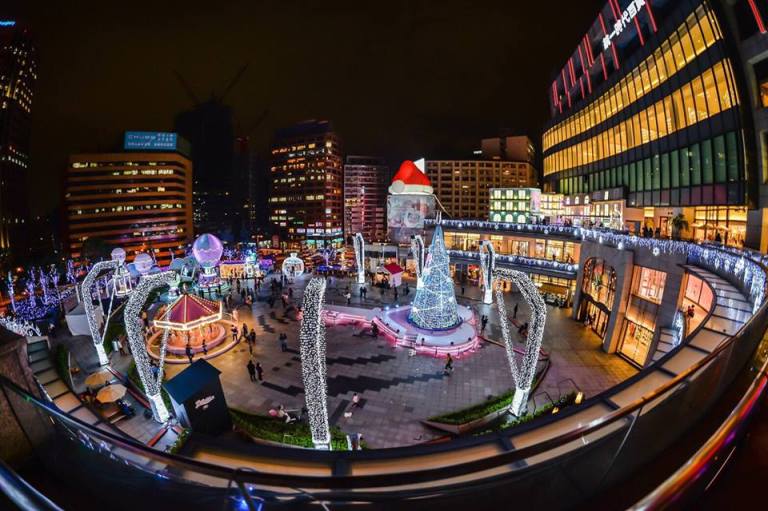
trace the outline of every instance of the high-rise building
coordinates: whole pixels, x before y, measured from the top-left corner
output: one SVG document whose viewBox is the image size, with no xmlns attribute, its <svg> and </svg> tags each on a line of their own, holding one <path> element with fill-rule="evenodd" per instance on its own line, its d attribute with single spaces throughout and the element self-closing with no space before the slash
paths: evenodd
<svg viewBox="0 0 768 511">
<path fill-rule="evenodd" d="M 340 139 L 328 121 L 309 120 L 277 131 L 271 151 L 270 172 L 270 221 L 283 242 L 292 248 L 306 243 L 309 247 L 321 247 L 327 244 L 336 245 L 343 243 L 343 159 Z"/>
<path fill-rule="evenodd" d="M 522 135 L 520 136 L 501 136 L 493 138 L 486 138 L 481 140 L 481 153 L 485 158 L 511 161 L 526 162 L 534 164 L 536 155 L 535 148 L 532 140 L 527 136 Z"/>
<path fill-rule="evenodd" d="M 386 217 L 387 201 L 387 190 L 390 180 L 390 168 L 382 158 L 366 156 L 347 156 L 344 168 L 344 234 L 348 238 L 356 233 L 361 233 L 366 241 L 385 241 L 387 233 Z"/>
<path fill-rule="evenodd" d="M 543 136 L 544 188 L 596 207 L 603 201 L 622 200 L 626 208 L 644 208 L 644 226 L 658 229 L 663 236 L 671 234 L 670 218 L 683 213 L 691 228 L 685 235 L 700 239 L 722 238 L 729 244 L 768 248 L 768 215 L 766 211 L 766 132 L 768 125 L 762 83 L 768 83 L 767 38 L 765 24 L 767 10 L 760 2 L 711 0 L 616 0 L 606 3 L 548 90 L 552 116 Z"/>
<path fill-rule="evenodd" d="M 37 79 L 37 50 L 27 29 L 19 26 L 14 21 L 6 20 L 0 26 L 0 251 L 17 255 L 23 255 L 27 244 L 28 221 L 29 217 L 28 202 L 28 189 L 30 157 L 31 115 L 35 83 Z"/>
<path fill-rule="evenodd" d="M 192 207 L 192 163 L 188 157 L 177 151 L 154 152 L 145 151 L 92 154 L 77 154 L 70 156 L 67 170 L 64 202 L 66 230 L 65 247 L 73 257 L 80 257 L 85 241 L 93 238 L 106 245 L 125 248 L 129 262 L 137 252 L 152 252 L 160 265 L 168 264 L 172 250 L 177 257 L 183 256 L 193 236 Z"/>
<path fill-rule="evenodd" d="M 474 219 L 487 219 L 489 215 L 489 188 L 529 188 L 538 186 L 537 172 L 532 162 L 534 156 L 532 145 L 527 137 L 501 137 L 503 138 L 483 139 L 479 159 L 441 160 L 426 160 L 426 173 L 434 186 L 435 194 L 448 215 L 453 218 Z M 504 158 L 513 154 L 523 159 L 519 161 L 510 161 Z M 513 143 L 506 145 L 509 139 L 514 139 Z"/>
</svg>

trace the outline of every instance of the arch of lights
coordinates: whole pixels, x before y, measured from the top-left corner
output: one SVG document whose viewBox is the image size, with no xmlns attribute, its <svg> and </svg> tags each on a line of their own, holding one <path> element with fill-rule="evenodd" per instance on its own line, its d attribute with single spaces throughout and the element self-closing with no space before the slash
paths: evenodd
<svg viewBox="0 0 768 511">
<path fill-rule="evenodd" d="M 101 261 L 94 264 L 84 279 L 81 285 L 81 295 L 83 299 L 84 310 L 100 365 L 104 366 L 109 364 L 109 360 L 104 349 L 103 343 L 106 332 L 114 298 L 116 293 L 110 293 L 110 299 L 109 310 L 106 317 L 103 332 L 99 332 L 99 326 L 97 323 L 95 315 L 95 308 L 92 297 L 92 290 L 97 279 L 103 272 L 111 270 L 118 272 L 121 263 L 116 260 L 110 260 L 108 261 Z"/>
<path fill-rule="evenodd" d="M 150 360 L 146 347 L 143 328 L 143 323 L 140 316 L 150 292 L 154 289 L 166 285 L 170 285 L 176 278 L 176 271 L 166 271 L 142 277 L 130 296 L 124 312 L 124 318 L 127 335 L 138 373 L 150 403 L 154 419 L 158 422 L 165 423 L 169 417 L 169 412 L 161 396 L 161 387 L 168 336 L 168 329 L 165 330 L 161 345 L 161 349 L 158 373 L 156 377 L 152 374 Z"/>
<path fill-rule="evenodd" d="M 485 304 L 492 304 L 493 299 L 492 295 L 493 291 L 492 285 L 493 279 L 493 273 L 495 269 L 496 255 L 495 250 L 492 244 L 489 240 L 484 240 L 480 243 L 479 250 L 479 256 L 482 275 L 483 289 L 483 295 L 482 302 Z"/>
<path fill-rule="evenodd" d="M 515 391 L 510 411 L 515 415 L 520 416 L 525 412 L 535 373 L 542 342 L 545 322 L 547 313 L 546 306 L 538 290 L 529 277 L 523 272 L 508 269 L 496 268 L 493 272 L 493 280 L 510 282 L 517 286 L 531 311 L 531 316 L 526 343 L 526 350 L 519 366 L 516 359 L 514 341 L 511 335 L 502 286 L 496 286 L 496 299 L 500 320 L 501 327 L 509 364 L 515 385 Z"/>
<path fill-rule="evenodd" d="M 303 315 L 299 333 L 299 337 L 302 374 L 305 391 L 305 401 L 308 414 L 313 443 L 317 449 L 330 449 L 330 432 L 327 408 L 326 353 L 326 343 L 325 328 L 323 319 L 324 297 L 326 286 L 326 280 L 321 277 L 314 277 L 309 282 L 304 292 L 303 301 Z"/>
<path fill-rule="evenodd" d="M 364 265 L 365 259 L 365 242 L 362 233 L 356 233 L 353 238 L 353 242 L 355 254 L 355 259 L 357 267 L 357 282 L 361 285 L 365 284 L 365 269 Z"/>
<path fill-rule="evenodd" d="M 425 245 L 422 236 L 417 234 L 411 237 L 411 251 L 416 263 L 417 285 L 417 289 L 423 288 L 423 274 L 425 263 Z"/>
</svg>

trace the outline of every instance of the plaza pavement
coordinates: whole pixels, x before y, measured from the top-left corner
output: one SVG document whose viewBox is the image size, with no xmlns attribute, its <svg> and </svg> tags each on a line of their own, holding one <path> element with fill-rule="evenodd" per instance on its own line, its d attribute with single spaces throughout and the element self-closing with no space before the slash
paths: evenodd
<svg viewBox="0 0 768 511">
<path fill-rule="evenodd" d="M 424 442 L 440 436 L 438 432 L 422 425 L 420 420 L 478 403 L 511 388 L 513 384 L 504 347 L 485 341 L 476 352 L 464 355 L 455 361 L 453 374 L 443 375 L 444 360 L 423 355 L 409 356 L 407 350 L 394 347 L 382 337 L 356 336 L 352 326 L 327 328 L 328 411 L 330 422 L 348 433 L 361 433 L 370 447 L 385 448 Z M 250 354 L 247 344 L 241 343 L 228 352 L 209 361 L 221 371 L 221 380 L 229 406 L 263 415 L 282 404 L 289 410 L 299 410 L 303 405 L 303 388 L 297 338 L 299 325 L 292 315 L 285 317 L 279 299 L 273 308 L 259 300 L 250 308 L 242 304 L 238 309 L 240 322 L 256 329 L 257 341 L 252 356 L 264 366 L 264 382 L 250 383 L 246 367 Z M 546 402 L 545 391 L 554 399 L 573 389 L 573 383 L 589 397 L 610 387 L 637 373 L 636 369 L 618 356 L 601 352 L 599 339 L 593 332 L 569 317 L 569 310 L 549 307 L 542 348 L 551 354 L 551 368 L 534 396 L 538 406 Z M 360 300 L 357 283 L 334 278 L 328 281 L 326 300 L 329 304 L 347 305 L 343 296 L 349 284 L 352 290 L 352 306 L 371 308 L 394 304 L 392 290 L 383 295 L 368 284 L 367 300 Z M 502 343 L 497 308 L 481 304 L 479 288 L 466 285 L 464 297 L 457 286 L 458 301 L 490 317 L 485 336 Z M 518 294 L 506 294 L 509 312 L 519 300 L 518 320 L 528 321 L 529 310 Z M 307 275 L 292 284 L 295 303 L 300 303 L 302 291 L 308 280 Z M 415 295 L 415 282 L 410 282 L 411 293 L 407 296 L 400 292 L 398 304 L 409 303 Z M 362 407 L 354 410 L 349 409 L 354 391 L 360 395 Z M 287 333 L 289 350 L 281 353 L 278 336 Z M 187 365 L 167 366 L 166 373 L 170 379 Z"/>
</svg>

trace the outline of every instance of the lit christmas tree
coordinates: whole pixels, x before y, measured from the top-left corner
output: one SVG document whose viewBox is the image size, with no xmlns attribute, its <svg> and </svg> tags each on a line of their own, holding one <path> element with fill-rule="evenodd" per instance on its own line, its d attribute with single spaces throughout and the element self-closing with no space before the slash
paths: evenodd
<svg viewBox="0 0 768 511">
<path fill-rule="evenodd" d="M 423 287 L 417 290 L 409 317 L 409 321 L 422 329 L 439 330 L 456 327 L 460 322 L 458 315 L 453 281 L 450 274 L 449 259 L 444 242 L 442 228 L 437 224 L 429 251 L 428 259 L 423 272 Z"/>
</svg>

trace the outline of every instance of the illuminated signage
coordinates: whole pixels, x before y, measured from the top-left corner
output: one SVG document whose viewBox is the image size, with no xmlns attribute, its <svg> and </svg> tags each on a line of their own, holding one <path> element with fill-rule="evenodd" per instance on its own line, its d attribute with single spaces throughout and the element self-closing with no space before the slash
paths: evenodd
<svg viewBox="0 0 768 511">
<path fill-rule="evenodd" d="M 0 27 L 11 27 L 16 25 L 16 22 L 12 20 L 0 20 Z"/>
<path fill-rule="evenodd" d="M 142 132 L 131 131 L 125 132 L 124 139 L 124 150 L 177 150 L 178 136 L 176 133 L 164 132 Z"/>
<path fill-rule="evenodd" d="M 612 32 L 604 36 L 603 41 L 603 46 L 604 50 L 608 49 L 612 43 L 612 40 L 618 37 L 624 30 L 634 19 L 640 11 L 641 8 L 646 5 L 646 0 L 633 0 L 622 13 L 620 18 L 615 23 Z"/>
</svg>

